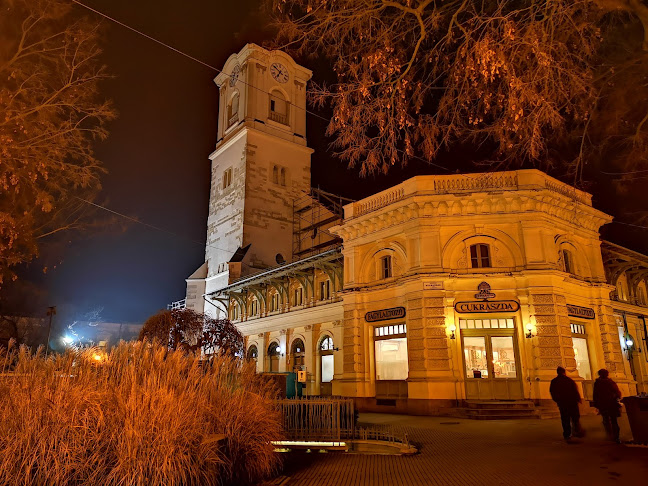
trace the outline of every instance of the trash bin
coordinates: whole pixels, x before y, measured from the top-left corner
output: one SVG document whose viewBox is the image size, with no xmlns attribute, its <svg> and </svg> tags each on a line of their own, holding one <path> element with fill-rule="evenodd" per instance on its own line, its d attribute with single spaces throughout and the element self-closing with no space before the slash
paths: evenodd
<svg viewBox="0 0 648 486">
<path fill-rule="evenodd" d="M 633 437 L 634 443 L 644 444 L 648 444 L 648 396 L 630 396 L 624 398 L 621 400 L 625 407 Z"/>
</svg>

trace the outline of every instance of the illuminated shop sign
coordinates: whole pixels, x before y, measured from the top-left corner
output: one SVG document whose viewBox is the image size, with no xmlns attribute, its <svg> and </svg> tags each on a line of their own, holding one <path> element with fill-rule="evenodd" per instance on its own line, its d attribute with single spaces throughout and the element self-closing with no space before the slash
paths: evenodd
<svg viewBox="0 0 648 486">
<path fill-rule="evenodd" d="M 385 320 L 389 320 L 401 318 L 405 317 L 406 312 L 404 307 L 397 307 L 393 308 L 385 309 L 373 311 L 366 313 L 365 318 L 366 322 L 373 322 Z"/>
<path fill-rule="evenodd" d="M 517 301 L 509 300 L 499 300 L 497 301 L 467 301 L 455 303 L 454 307 L 456 312 L 461 313 L 492 313 L 511 312 L 515 312 L 519 310 L 519 304 Z"/>
<path fill-rule="evenodd" d="M 567 310 L 569 316 L 582 318 L 587 319 L 595 319 L 595 313 L 593 309 L 569 304 L 566 304 Z"/>
</svg>

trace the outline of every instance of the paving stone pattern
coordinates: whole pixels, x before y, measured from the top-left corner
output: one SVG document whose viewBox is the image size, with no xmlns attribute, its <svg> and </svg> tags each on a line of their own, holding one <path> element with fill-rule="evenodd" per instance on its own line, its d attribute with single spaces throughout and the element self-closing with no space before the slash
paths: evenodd
<svg viewBox="0 0 648 486">
<path fill-rule="evenodd" d="M 277 478 L 275 484 L 308 486 L 331 485 L 341 486 L 370 485 L 390 486 L 395 485 L 541 485 L 545 486 L 623 484 L 633 485 L 648 484 L 648 448 L 632 447 L 611 443 L 605 440 L 600 418 L 595 416 L 582 417 L 588 435 L 576 443 L 568 444 L 563 441 L 559 420 L 516 420 L 476 421 L 438 417 L 419 417 L 379 414 L 361 414 L 360 421 L 366 423 L 391 424 L 406 428 L 411 440 L 419 445 L 420 453 L 414 456 L 367 455 L 336 453 L 295 453 L 287 456 L 282 478 Z M 631 439 L 627 421 L 624 416 L 621 420 L 622 439 Z"/>
</svg>

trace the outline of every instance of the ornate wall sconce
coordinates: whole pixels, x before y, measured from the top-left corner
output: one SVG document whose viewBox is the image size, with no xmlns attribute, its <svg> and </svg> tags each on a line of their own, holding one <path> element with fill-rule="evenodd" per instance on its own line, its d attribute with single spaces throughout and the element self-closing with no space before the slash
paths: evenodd
<svg viewBox="0 0 648 486">
<path fill-rule="evenodd" d="M 525 336 L 529 339 L 534 337 L 534 331 L 533 333 L 534 328 L 532 324 L 530 323 L 529 322 L 526 326 L 526 328 L 527 332 Z"/>
<path fill-rule="evenodd" d="M 449 329 L 451 333 L 449 337 L 453 340 L 456 339 L 456 333 L 455 335 L 456 330 L 456 326 L 455 324 L 451 324 L 449 327 Z"/>
</svg>

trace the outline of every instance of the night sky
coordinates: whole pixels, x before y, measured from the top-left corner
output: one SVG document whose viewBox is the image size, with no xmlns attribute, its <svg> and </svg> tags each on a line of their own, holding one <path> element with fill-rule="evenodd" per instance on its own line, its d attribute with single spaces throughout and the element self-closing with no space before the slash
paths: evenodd
<svg viewBox="0 0 648 486">
<path fill-rule="evenodd" d="M 105 96 L 113 100 L 120 117 L 110 125 L 110 139 L 97 147 L 97 154 L 109 172 L 104 179 L 101 199 L 109 208 L 168 231 L 162 232 L 137 224 L 128 224 L 123 231 L 107 231 L 95 236 L 75 237 L 65 251 L 62 264 L 41 279 L 49 291 L 49 305 L 67 306 L 79 314 L 103 306 L 102 319 L 108 321 L 141 322 L 172 301 L 184 298 L 186 277 L 203 263 L 210 176 L 209 155 L 215 148 L 218 89 L 212 80 L 218 73 L 107 20 L 108 26 L 103 59 L 116 78 L 104 84 Z M 272 37 L 258 0 L 186 0 L 84 0 L 86 4 L 218 68 L 247 42 L 262 44 Z M 390 175 L 359 179 L 357 170 L 347 170 L 346 164 L 326 154 L 328 141 L 323 135 L 326 123 L 308 114 L 308 143 L 314 150 L 312 176 L 313 185 L 341 195 L 358 199 L 420 173 L 448 173 L 419 162 L 410 163 L 405 170 L 395 169 Z M 440 157 L 437 162 L 447 167 L 467 169 L 471 156 L 456 150 Z M 645 241 L 646 231 L 623 228 L 623 234 L 613 240 L 636 248 Z M 598 208 L 610 211 L 616 210 L 613 193 L 603 187 L 595 200 Z M 330 76 L 325 63 L 299 59 L 320 80 Z"/>
</svg>

